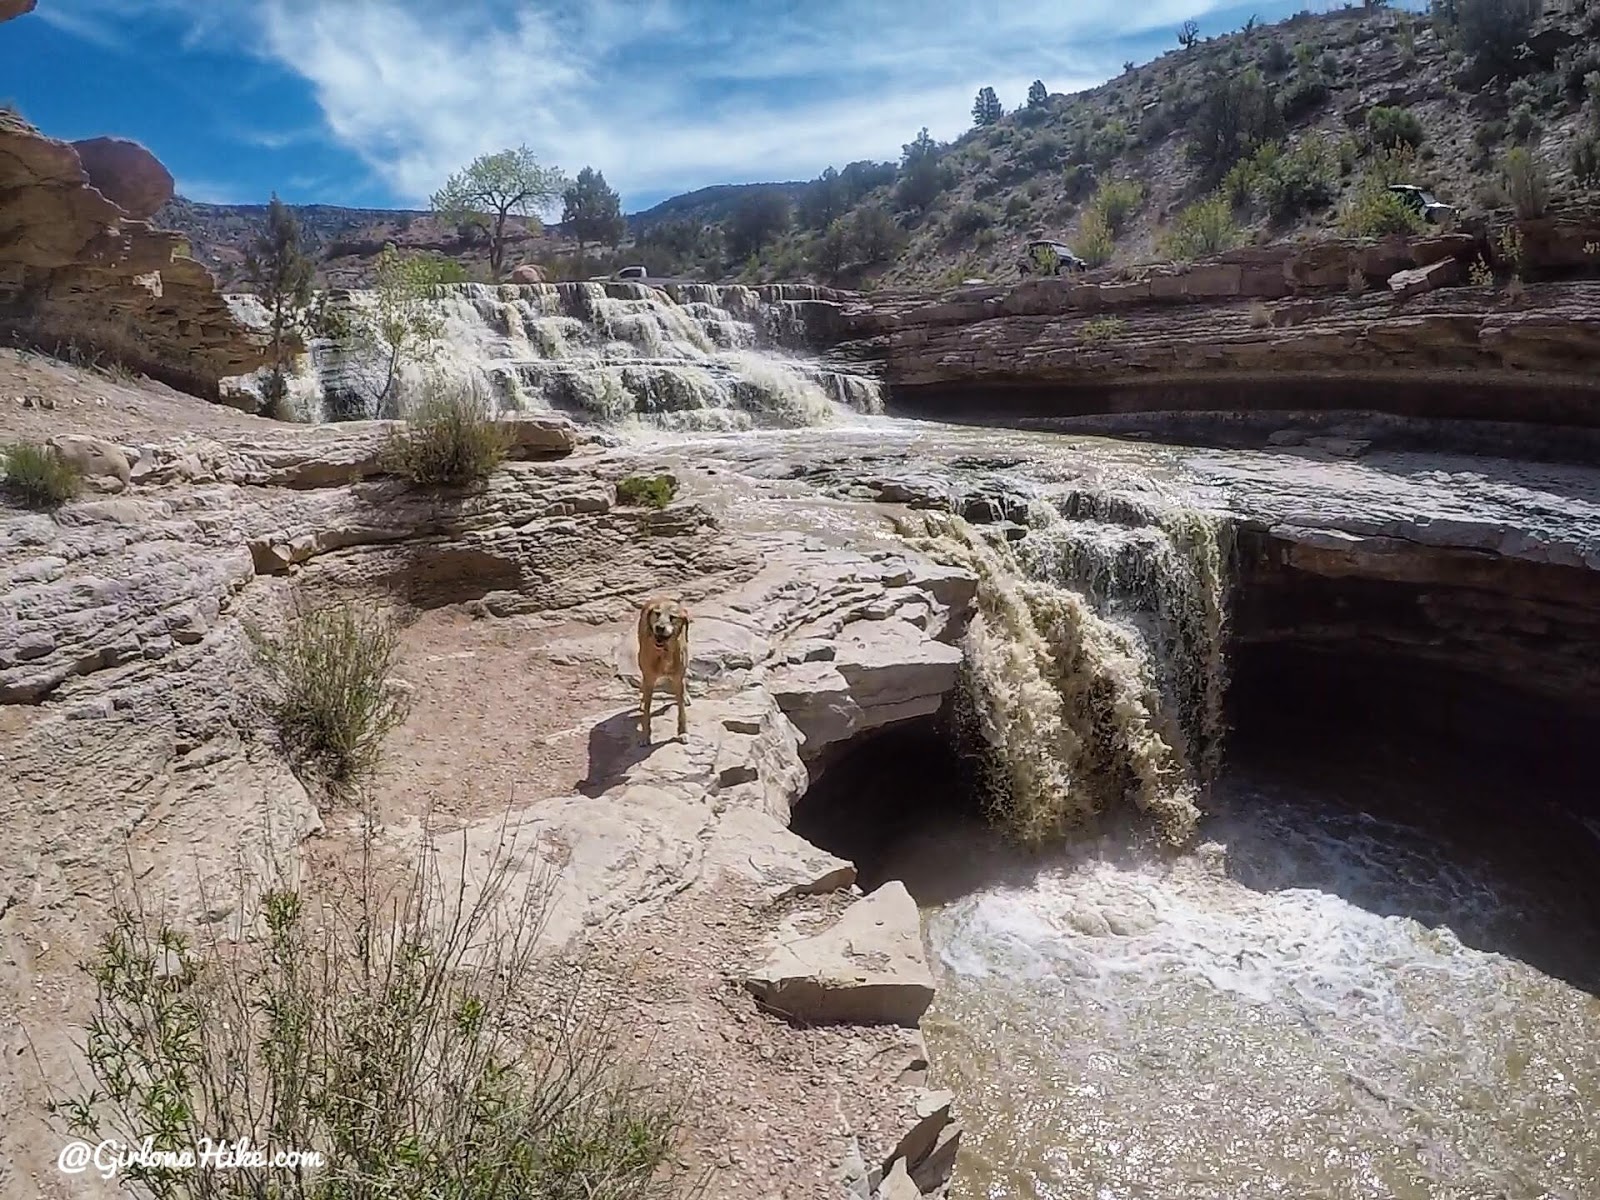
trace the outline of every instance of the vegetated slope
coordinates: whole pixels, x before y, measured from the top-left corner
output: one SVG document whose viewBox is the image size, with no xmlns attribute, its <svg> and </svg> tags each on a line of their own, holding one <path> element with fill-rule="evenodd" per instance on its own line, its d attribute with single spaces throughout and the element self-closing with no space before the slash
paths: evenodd
<svg viewBox="0 0 1600 1200">
<path fill-rule="evenodd" d="M 1083 93 L 1047 95 L 945 145 L 913 139 L 899 164 L 859 162 L 805 183 L 719 185 L 676 196 L 628 218 L 629 234 L 620 247 L 579 257 L 558 226 L 520 236 L 507 262 L 541 262 L 553 278 L 583 277 L 640 261 L 654 274 L 745 281 L 808 278 L 847 285 L 934 286 L 969 277 L 1014 278 L 1019 251 L 1030 238 L 1062 239 L 1097 264 L 1120 265 L 1234 244 L 1308 236 L 1344 223 L 1351 207 L 1362 207 L 1366 233 L 1401 219 L 1391 210 L 1369 211 L 1372 190 L 1399 180 L 1427 186 L 1465 215 L 1508 203 L 1501 181 L 1507 151 L 1526 149 L 1556 197 L 1600 191 L 1600 0 L 1529 0 L 1438 0 L 1434 16 L 1385 8 L 1381 3 L 1252 27 L 1177 48 L 1155 60 Z M 385 241 L 454 258 L 475 278 L 487 278 L 484 247 L 423 213 L 311 206 L 295 210 L 313 237 L 324 282 L 359 285 Z M 156 219 L 188 235 L 197 253 L 232 285 L 265 206 L 211 206 L 176 199 Z M 1530 25 L 1500 19 L 1522 6 L 1539 12 Z M 1462 13 L 1490 11 L 1489 36 Z M 1225 201 L 1200 210 L 1194 203 L 1221 190 Z M 1187 228 L 1186 247 L 1173 240 L 1174 227 Z"/>
<path fill-rule="evenodd" d="M 1545 168 L 1553 194 L 1596 194 L 1600 170 L 1578 177 L 1573 149 L 1600 136 L 1600 0 L 1549 0 L 1526 38 L 1468 53 L 1462 30 L 1448 19 L 1375 7 L 1299 17 L 1178 48 L 1097 88 L 1015 111 L 939 150 L 932 198 L 918 211 L 903 162 L 898 181 L 863 198 L 861 205 L 888 208 L 907 238 L 903 253 L 875 274 L 883 284 L 951 284 L 966 276 L 1015 277 L 1017 254 L 1029 237 L 1055 237 L 1083 251 L 1096 188 L 1107 181 L 1130 181 L 1106 260 L 1115 265 L 1170 255 L 1169 233 L 1179 212 L 1227 181 L 1228 201 L 1221 206 L 1241 241 L 1290 239 L 1336 225 L 1369 185 L 1403 181 L 1430 187 L 1465 214 L 1507 204 L 1501 181 L 1505 153 L 1520 145 Z M 797 230 L 763 254 L 768 263 L 817 262 L 815 231 Z M 1247 157 L 1262 165 L 1234 170 Z M 1518 0 L 1477 0 L 1514 6 Z"/>
</svg>

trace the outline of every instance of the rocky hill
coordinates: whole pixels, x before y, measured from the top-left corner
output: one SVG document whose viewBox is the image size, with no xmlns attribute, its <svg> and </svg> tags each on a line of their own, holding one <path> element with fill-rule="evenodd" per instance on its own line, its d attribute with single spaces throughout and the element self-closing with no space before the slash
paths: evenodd
<svg viewBox="0 0 1600 1200">
<path fill-rule="evenodd" d="M 1117 266 L 1183 256 L 1197 221 L 1179 215 L 1214 193 L 1226 198 L 1199 234 L 1203 251 L 1341 232 L 1376 233 L 1398 218 L 1391 208 L 1372 211 L 1370 193 L 1393 181 L 1427 186 L 1464 216 L 1507 207 L 1506 154 L 1525 150 L 1553 197 L 1594 195 L 1600 175 L 1600 0 L 1547 0 L 1535 19 L 1520 25 L 1513 11 L 1538 8 L 1541 0 L 1505 5 L 1463 0 L 1426 15 L 1375 4 L 1249 27 L 1182 46 L 1082 94 L 1046 94 L 947 144 L 910 141 L 899 168 L 866 163 L 810 182 L 702 187 L 629 217 L 630 237 L 616 253 L 576 264 L 558 226 L 517 246 L 518 261 L 538 261 L 562 278 L 639 260 L 657 274 L 754 281 L 809 278 L 841 284 L 927 285 L 1012 274 L 1021 245 L 1030 238 L 1060 238 L 1093 263 Z M 480 270 L 482 251 L 421 213 L 315 207 L 298 210 L 320 245 L 330 282 L 359 282 L 366 262 L 388 238 L 452 256 Z M 197 256 L 232 279 L 260 206 L 221 208 L 177 200 L 158 219 L 189 237 Z M 729 235 L 741 208 L 762 191 L 780 191 L 794 213 L 789 228 L 771 229 L 754 255 Z"/>
</svg>

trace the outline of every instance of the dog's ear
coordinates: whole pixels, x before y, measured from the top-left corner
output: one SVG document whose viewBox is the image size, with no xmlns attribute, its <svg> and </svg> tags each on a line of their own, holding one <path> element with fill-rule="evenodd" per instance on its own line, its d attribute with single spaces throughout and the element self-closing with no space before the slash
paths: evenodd
<svg viewBox="0 0 1600 1200">
<path fill-rule="evenodd" d="M 685 630 L 689 628 L 691 621 L 691 614 L 687 608 L 681 609 L 682 625 Z"/>
</svg>

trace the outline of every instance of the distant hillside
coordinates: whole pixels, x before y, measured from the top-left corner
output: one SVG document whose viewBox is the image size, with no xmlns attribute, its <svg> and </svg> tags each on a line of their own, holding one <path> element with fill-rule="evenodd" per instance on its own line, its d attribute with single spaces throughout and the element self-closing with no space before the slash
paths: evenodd
<svg viewBox="0 0 1600 1200">
<path fill-rule="evenodd" d="M 1183 249 L 1304 237 L 1337 227 L 1378 232 L 1404 219 L 1381 201 L 1384 183 L 1425 185 L 1464 215 L 1507 204 L 1505 166 L 1509 152 L 1523 154 L 1557 199 L 1600 189 L 1600 0 L 1502 0 L 1450 0 L 1432 17 L 1368 4 L 1201 39 L 1171 51 L 1094 89 L 1068 96 L 1046 92 L 947 145 L 911 138 L 899 164 L 855 163 L 808 182 L 720 185 L 676 196 L 630 218 L 623 246 L 579 258 L 558 227 L 522 239 L 510 261 L 540 262 L 556 277 L 581 277 L 639 261 L 654 274 L 749 281 L 810 278 L 859 286 L 948 284 L 969 276 L 1015 278 L 1017 254 L 1029 238 L 1059 238 L 1092 262 L 1115 266 L 1183 254 Z M 483 251 L 423 214 L 315 207 L 297 210 L 323 250 L 325 278 L 356 283 L 385 239 L 445 253 L 481 271 Z M 201 256 L 232 278 L 262 206 L 220 207 L 173 201 L 158 219 L 188 235 Z M 1519 23 L 1514 13 L 1530 6 L 1537 18 Z"/>
<path fill-rule="evenodd" d="M 802 197 L 810 185 L 806 180 L 785 182 L 713 185 L 669 198 L 648 209 L 627 216 L 630 228 L 637 232 L 668 221 L 695 221 L 705 224 L 720 224 L 733 216 L 740 203 L 756 192 L 774 190 L 782 193 L 793 203 Z"/>
</svg>

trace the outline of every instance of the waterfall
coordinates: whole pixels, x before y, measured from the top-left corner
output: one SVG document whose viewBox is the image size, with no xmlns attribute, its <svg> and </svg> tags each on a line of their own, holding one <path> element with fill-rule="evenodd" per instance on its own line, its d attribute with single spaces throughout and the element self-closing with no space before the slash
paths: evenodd
<svg viewBox="0 0 1600 1200">
<path fill-rule="evenodd" d="M 822 425 L 852 413 L 879 414 L 883 403 L 876 379 L 829 365 L 814 356 L 837 325 L 840 304 L 822 289 L 792 285 L 762 287 L 684 284 L 661 287 L 634 281 L 513 285 L 457 284 L 439 288 L 433 304 L 441 335 L 424 361 L 411 362 L 402 370 L 401 387 L 414 393 L 434 373 L 453 380 L 476 378 L 502 411 L 560 410 L 586 421 L 608 424 L 636 423 L 667 430 L 725 430 Z M 290 391 L 311 415 L 326 419 L 371 407 L 374 371 L 357 346 L 318 338 L 312 342 Z M 354 292 L 337 297 L 347 311 L 372 305 L 370 293 Z"/>
<path fill-rule="evenodd" d="M 1130 798 L 1170 844 L 1184 845 L 1196 831 L 1199 798 L 1220 768 L 1224 738 L 1226 589 L 1232 527 L 1221 517 L 1182 509 L 1162 510 L 1131 498 L 1072 492 L 1056 507 L 1035 502 L 1029 534 L 1016 544 L 983 535 L 956 516 L 918 513 L 916 525 L 901 523 L 902 536 L 935 559 L 970 569 L 979 577 L 978 611 L 965 636 L 964 681 L 957 697 L 956 720 L 977 746 L 984 800 L 997 824 L 1025 844 L 1038 845 L 1065 836 Z"/>
</svg>

